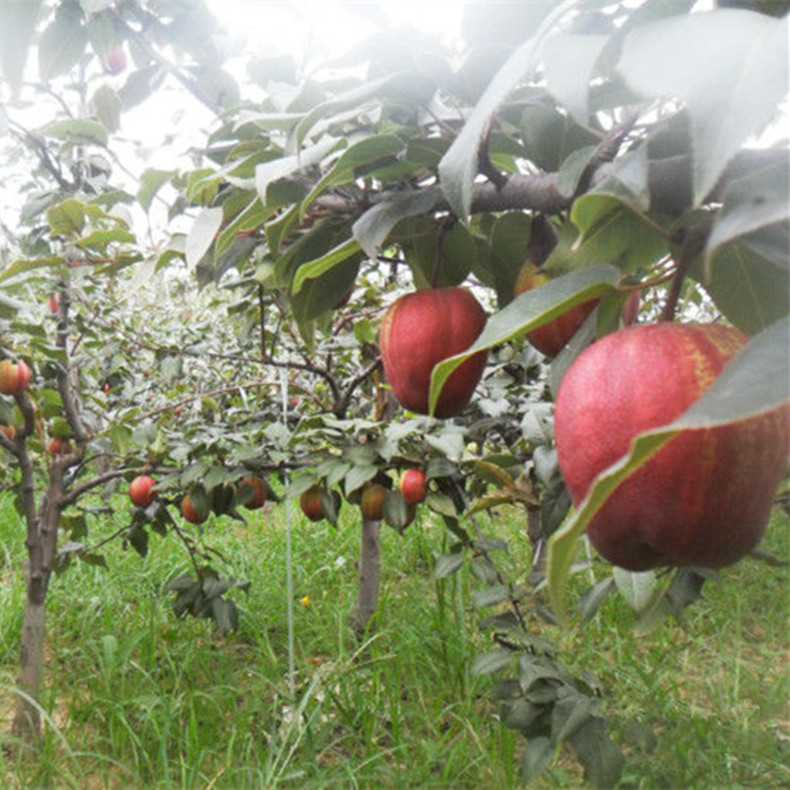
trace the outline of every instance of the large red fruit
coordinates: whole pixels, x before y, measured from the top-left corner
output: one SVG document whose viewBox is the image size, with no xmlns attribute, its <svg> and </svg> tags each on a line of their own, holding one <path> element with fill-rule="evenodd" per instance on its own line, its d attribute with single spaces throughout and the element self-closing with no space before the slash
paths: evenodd
<svg viewBox="0 0 790 790">
<path fill-rule="evenodd" d="M 314 485 L 302 493 L 299 500 L 300 508 L 305 516 L 311 521 L 316 522 L 322 520 L 325 516 L 322 500 L 322 490 L 320 486 Z"/>
<path fill-rule="evenodd" d="M 385 374 L 398 401 L 407 409 L 427 415 L 431 373 L 437 363 L 467 349 L 479 336 L 486 322 L 486 314 L 477 300 L 469 291 L 458 286 L 438 289 L 424 290 L 402 296 L 389 308 L 382 323 L 380 343 Z M 485 367 L 487 352 L 481 351 L 471 357 L 455 370 L 446 382 L 436 405 L 435 416 L 441 418 L 451 417 L 461 412 L 469 402 Z"/>
<path fill-rule="evenodd" d="M 27 389 L 31 378 L 31 370 L 24 361 L 14 362 L 9 359 L 4 359 L 0 364 L 0 393 L 11 395 L 16 395 L 20 394 Z"/>
<path fill-rule="evenodd" d="M 415 505 L 424 501 L 427 495 L 425 472 L 417 468 L 413 468 L 405 471 L 400 481 L 400 490 L 404 500 L 407 504 Z"/>
<path fill-rule="evenodd" d="M 181 501 L 180 509 L 183 517 L 189 522 L 197 525 L 201 524 L 208 518 L 208 511 L 200 511 L 196 509 L 191 500 L 189 494 L 186 494 Z"/>
<path fill-rule="evenodd" d="M 267 499 L 268 490 L 264 481 L 260 477 L 251 476 L 241 480 L 239 488 L 239 493 L 244 501 L 244 506 L 250 510 L 260 509 L 265 503 Z"/>
<path fill-rule="evenodd" d="M 660 566 L 698 566 L 716 568 L 738 561 L 755 547 L 764 532 L 771 511 L 773 495 L 786 470 L 790 440 L 790 407 L 783 407 L 767 414 L 741 422 L 677 435 L 619 487 L 592 520 L 587 531 L 595 547 L 610 562 L 630 570 L 641 571 Z M 632 326 L 609 335 L 587 348 L 576 360 L 563 379 L 556 403 L 555 432 L 560 466 L 575 505 L 583 499 L 596 476 L 624 455 L 637 434 L 672 422 L 702 395 L 747 340 L 739 331 L 722 325 L 662 324 Z"/>
<path fill-rule="evenodd" d="M 360 499 L 360 507 L 363 518 L 367 521 L 379 521 L 383 519 L 384 515 L 384 507 L 387 495 L 387 489 L 383 486 L 377 483 L 373 483 L 365 488 L 362 493 Z"/>
<path fill-rule="evenodd" d="M 594 298 L 573 307 L 527 334 L 528 339 L 533 346 L 546 356 L 553 357 L 561 351 L 581 326 L 600 301 L 600 298 Z M 534 289 L 548 282 L 550 278 L 531 262 L 527 262 L 522 267 L 517 277 L 514 288 L 515 295 Z"/>
<path fill-rule="evenodd" d="M 132 480 L 129 487 L 129 494 L 131 502 L 137 507 L 146 508 L 153 502 L 157 495 L 156 486 L 154 479 L 147 475 L 139 475 Z"/>
</svg>

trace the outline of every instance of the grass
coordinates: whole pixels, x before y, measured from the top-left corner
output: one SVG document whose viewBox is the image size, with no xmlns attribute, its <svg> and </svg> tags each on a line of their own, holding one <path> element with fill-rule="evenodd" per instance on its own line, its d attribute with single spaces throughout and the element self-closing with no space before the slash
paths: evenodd
<svg viewBox="0 0 790 790">
<path fill-rule="evenodd" d="M 347 623 L 355 601 L 359 528 L 348 506 L 339 530 L 293 517 L 296 675 L 293 696 L 288 676 L 284 507 L 251 516 L 248 526 L 223 518 L 208 526 L 205 539 L 233 560 L 233 575 L 253 582 L 249 593 L 233 593 L 242 611 L 240 630 L 224 638 L 206 622 L 173 618 L 166 583 L 190 568 L 176 537 L 151 536 L 151 552 L 144 560 L 114 544 L 107 551 L 109 571 L 79 563 L 53 582 L 49 598 L 47 685 L 42 701 L 48 724 L 40 755 L 12 763 L 0 754 L 0 787 L 90 788 L 332 788 L 337 787 L 504 788 L 517 786 L 521 739 L 498 724 L 488 693 L 494 680 L 469 676 L 471 661 L 489 642 L 477 629 L 470 601 L 476 583 L 466 570 L 438 583 L 430 573 L 436 556 L 446 550 L 449 542 L 441 526 L 421 516 L 402 538 L 386 528 L 383 533 L 384 574 L 377 634 L 361 644 L 351 637 Z M 790 782 L 787 651 L 787 571 L 747 560 L 723 572 L 724 584 L 706 586 L 704 599 L 693 606 L 683 627 L 669 622 L 647 638 L 635 639 L 625 602 L 611 596 L 591 623 L 560 630 L 534 625 L 559 645 L 563 659 L 575 672 L 592 671 L 607 690 L 607 709 L 616 735 L 623 735 L 631 717 L 651 725 L 660 738 L 652 754 L 630 746 L 622 787 L 640 788 L 789 786 Z M 0 738 L 8 738 L 22 607 L 23 532 L 9 501 L 0 499 Z M 523 576 L 529 557 L 524 525 L 512 514 L 496 523 L 495 530 L 512 542 L 509 573 Z M 580 786 L 582 773 L 565 753 L 538 784 L 540 788 Z M 765 548 L 787 558 L 787 520 L 782 516 L 771 527 Z M 96 539 L 123 524 L 125 503 L 119 501 L 119 513 L 93 527 Z"/>
</svg>

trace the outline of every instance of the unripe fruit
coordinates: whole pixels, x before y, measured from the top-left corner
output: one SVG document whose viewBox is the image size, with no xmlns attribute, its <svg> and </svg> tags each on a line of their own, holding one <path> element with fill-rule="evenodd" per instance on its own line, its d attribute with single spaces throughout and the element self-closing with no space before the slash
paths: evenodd
<svg viewBox="0 0 790 790">
<path fill-rule="evenodd" d="M 186 494 L 181 501 L 180 509 L 183 517 L 189 522 L 197 525 L 203 523 L 206 519 L 208 514 L 198 512 L 191 502 L 190 496 Z"/>
<path fill-rule="evenodd" d="M 316 485 L 308 489 L 301 494 L 299 502 L 303 514 L 311 521 L 316 522 L 322 520 L 325 516 L 321 497 L 322 491 L 321 487 Z"/>
<path fill-rule="evenodd" d="M 367 521 L 381 521 L 384 515 L 384 506 L 387 495 L 387 489 L 379 484 L 375 483 L 366 487 L 361 494 L 360 503 L 360 507 L 363 518 Z"/>
<path fill-rule="evenodd" d="M 249 477 L 242 480 L 239 487 L 239 495 L 242 500 L 245 507 L 250 510 L 260 509 L 266 502 L 268 491 L 265 482 L 257 477 Z"/>
<path fill-rule="evenodd" d="M 527 333 L 527 338 L 534 347 L 546 356 L 554 357 L 561 351 L 581 326 L 600 301 L 600 298 L 594 298 L 573 307 L 539 327 Z M 514 288 L 515 295 L 537 288 L 549 281 L 549 277 L 538 269 L 534 264 L 528 261 L 522 267 L 517 277 Z"/>
<path fill-rule="evenodd" d="M 129 487 L 129 494 L 131 501 L 136 507 L 145 508 L 149 506 L 157 496 L 156 485 L 154 479 L 147 475 L 141 475 L 134 478 Z"/>
<path fill-rule="evenodd" d="M 735 562 L 753 550 L 764 532 L 772 507 L 773 495 L 786 470 L 790 437 L 790 405 L 764 415 L 703 430 L 686 431 L 673 438 L 616 490 L 591 521 L 586 532 L 599 552 L 610 562 L 635 572 L 662 566 L 698 566 L 718 568 Z M 747 340 L 739 331 L 726 326 L 662 323 L 651 325 L 635 325 L 606 336 L 585 350 L 575 361 L 562 380 L 556 404 L 555 433 L 560 467 L 576 506 L 584 499 L 595 477 L 627 453 L 635 435 L 671 423 L 704 393 Z"/>
<path fill-rule="evenodd" d="M 400 490 L 404 500 L 409 504 L 415 505 L 424 501 L 427 495 L 426 482 L 426 474 L 420 469 L 414 468 L 406 471 L 403 475 L 400 481 Z"/>
<path fill-rule="evenodd" d="M 449 357 L 464 351 L 478 338 L 486 323 L 486 313 L 471 292 L 458 286 L 420 291 L 402 296 L 387 310 L 381 327 L 380 344 L 385 374 L 396 398 L 405 408 L 423 414 L 428 413 L 431 372 L 436 364 Z M 461 412 L 468 403 L 482 375 L 488 352 L 481 351 L 471 357 L 455 370 L 445 383 L 435 408 L 435 416 L 441 418 L 451 417 Z"/>
<path fill-rule="evenodd" d="M 48 451 L 50 455 L 56 455 L 65 454 L 71 452 L 72 446 L 70 441 L 59 438 L 52 438 L 48 445 Z"/>
<path fill-rule="evenodd" d="M 31 370 L 24 361 L 14 362 L 9 359 L 4 359 L 0 364 L 0 393 L 11 395 L 19 395 L 27 389 L 31 378 Z"/>
</svg>

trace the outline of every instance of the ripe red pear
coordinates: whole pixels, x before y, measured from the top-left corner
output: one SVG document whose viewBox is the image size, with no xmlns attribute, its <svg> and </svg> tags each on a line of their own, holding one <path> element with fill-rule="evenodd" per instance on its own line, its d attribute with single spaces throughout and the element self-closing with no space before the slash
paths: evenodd
<svg viewBox="0 0 790 790">
<path fill-rule="evenodd" d="M 322 520 L 325 516 L 321 497 L 322 491 L 320 486 L 314 485 L 302 493 L 299 500 L 300 508 L 305 516 L 311 521 L 316 522 Z"/>
<path fill-rule="evenodd" d="M 464 351 L 478 338 L 486 323 L 486 314 L 477 300 L 468 290 L 458 287 L 450 287 L 420 291 L 402 296 L 387 310 L 381 327 L 380 344 L 385 374 L 395 396 L 402 406 L 412 411 L 427 415 L 431 374 L 435 365 L 448 357 Z M 441 418 L 453 417 L 466 407 L 482 375 L 488 353 L 481 351 L 471 357 L 455 370 L 446 382 L 436 405 L 435 416 Z"/>
<path fill-rule="evenodd" d="M 400 490 L 404 500 L 409 504 L 414 505 L 418 504 L 424 501 L 427 495 L 426 482 L 426 476 L 423 470 L 417 468 L 413 468 L 405 471 L 400 481 Z"/>
<path fill-rule="evenodd" d="M 687 431 L 673 438 L 613 493 L 589 524 L 587 533 L 598 551 L 612 563 L 635 572 L 662 566 L 697 566 L 717 568 L 734 563 L 754 549 L 763 534 L 771 512 L 774 492 L 786 471 L 790 441 L 790 404 L 762 416 L 705 430 Z M 560 467 L 575 505 L 583 500 L 596 476 L 626 454 L 633 438 L 639 433 L 671 423 L 705 392 L 747 340 L 738 330 L 721 325 L 661 323 L 628 327 L 605 337 L 586 349 L 574 362 L 561 383 L 556 405 L 555 434 Z"/>
<path fill-rule="evenodd" d="M 242 498 L 246 498 L 244 505 L 247 509 L 252 510 L 259 509 L 266 503 L 268 492 L 266 485 L 262 479 L 258 477 L 251 476 L 241 480 L 239 488 L 239 494 Z"/>
<path fill-rule="evenodd" d="M 528 333 L 527 338 L 534 347 L 546 356 L 555 357 L 568 343 L 600 301 L 600 298 L 594 298 L 572 307 L 560 315 Z M 540 271 L 536 265 L 528 261 L 522 266 L 517 277 L 514 288 L 515 296 L 541 286 L 550 280 L 548 275 Z"/>
<path fill-rule="evenodd" d="M 13 442 L 16 438 L 17 432 L 14 425 L 0 425 L 0 430 Z"/>
<path fill-rule="evenodd" d="M 202 523 L 206 520 L 208 513 L 198 511 L 194 506 L 188 493 L 186 494 L 181 501 L 180 509 L 183 517 L 189 522 L 198 525 Z"/>
<path fill-rule="evenodd" d="M 157 495 L 155 480 L 147 475 L 139 475 L 133 479 L 129 486 L 129 494 L 131 502 L 137 507 L 146 508 L 153 502 Z"/>
<path fill-rule="evenodd" d="M 11 395 L 19 395 L 27 389 L 31 378 L 31 371 L 27 364 L 22 360 L 15 362 L 9 359 L 5 359 L 0 362 L 0 393 Z"/>
<path fill-rule="evenodd" d="M 72 446 L 70 441 L 55 437 L 51 439 L 48 445 L 48 450 L 49 454 L 54 456 L 71 452 Z"/>
<path fill-rule="evenodd" d="M 121 45 L 117 44 L 110 47 L 106 56 L 106 68 L 107 72 L 113 75 L 121 74 L 127 67 L 127 57 L 125 51 Z"/>
<path fill-rule="evenodd" d="M 363 518 L 367 521 L 379 521 L 383 519 L 384 513 L 384 506 L 387 495 L 387 489 L 383 486 L 377 483 L 373 483 L 365 488 L 361 494 L 360 503 L 360 507 Z"/>
</svg>

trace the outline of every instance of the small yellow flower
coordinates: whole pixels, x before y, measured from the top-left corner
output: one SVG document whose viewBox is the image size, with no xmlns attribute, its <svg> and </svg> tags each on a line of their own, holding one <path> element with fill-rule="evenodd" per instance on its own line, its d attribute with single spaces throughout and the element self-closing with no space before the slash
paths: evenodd
<svg viewBox="0 0 790 790">
<path fill-rule="evenodd" d="M 306 607 L 309 605 L 309 597 L 310 596 L 306 595 L 305 596 L 300 599 L 299 598 L 299 603 Z"/>
</svg>

